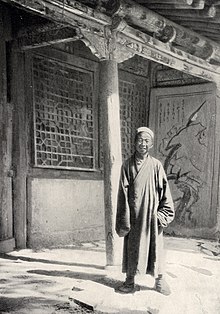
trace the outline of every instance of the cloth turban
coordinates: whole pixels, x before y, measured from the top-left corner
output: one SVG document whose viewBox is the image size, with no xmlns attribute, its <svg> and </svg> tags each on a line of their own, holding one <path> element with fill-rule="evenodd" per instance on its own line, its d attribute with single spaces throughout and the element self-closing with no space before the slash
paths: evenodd
<svg viewBox="0 0 220 314">
<path fill-rule="evenodd" d="M 154 134 L 152 130 L 146 127 L 140 127 L 136 129 L 136 135 L 141 132 L 143 132 L 148 133 L 151 137 L 153 141 L 154 138 Z"/>
</svg>

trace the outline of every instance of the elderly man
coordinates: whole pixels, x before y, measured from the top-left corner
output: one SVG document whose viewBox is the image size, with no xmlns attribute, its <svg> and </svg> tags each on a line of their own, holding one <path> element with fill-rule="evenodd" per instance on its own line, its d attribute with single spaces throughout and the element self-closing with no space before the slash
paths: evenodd
<svg viewBox="0 0 220 314">
<path fill-rule="evenodd" d="M 135 285 L 134 279 L 136 274 L 150 274 L 156 278 L 155 283 L 155 289 L 159 292 L 166 295 L 170 294 L 170 290 L 163 276 L 163 269 L 164 265 L 163 254 L 163 228 L 167 226 L 174 218 L 174 207 L 167 179 L 162 165 L 160 161 L 150 156 L 149 151 L 153 146 L 154 136 L 153 132 L 147 127 L 141 127 L 136 130 L 135 145 L 135 153 L 123 163 L 121 173 L 118 196 L 117 214 L 116 221 L 116 232 L 120 237 L 124 237 L 123 266 L 122 272 L 126 273 L 126 279 L 122 286 L 117 289 L 122 293 L 132 293 L 139 289 Z"/>
</svg>

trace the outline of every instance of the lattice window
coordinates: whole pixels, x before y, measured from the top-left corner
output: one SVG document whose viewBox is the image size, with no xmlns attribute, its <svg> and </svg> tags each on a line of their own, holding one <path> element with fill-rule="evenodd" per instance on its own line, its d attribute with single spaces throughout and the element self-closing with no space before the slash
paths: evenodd
<svg viewBox="0 0 220 314">
<path fill-rule="evenodd" d="M 93 77 L 92 72 L 80 69 L 48 58 L 35 55 L 33 59 L 34 107 L 35 164 L 37 166 L 51 168 L 90 169 L 95 169 L 95 140 L 94 131 L 95 127 L 94 122 Z"/>
<path fill-rule="evenodd" d="M 119 82 L 120 108 L 121 131 L 122 137 L 122 155 L 123 159 L 128 158 L 133 152 L 135 131 L 139 126 L 146 125 L 146 87 L 143 85 L 138 87 L 138 83 L 121 80 Z"/>
</svg>

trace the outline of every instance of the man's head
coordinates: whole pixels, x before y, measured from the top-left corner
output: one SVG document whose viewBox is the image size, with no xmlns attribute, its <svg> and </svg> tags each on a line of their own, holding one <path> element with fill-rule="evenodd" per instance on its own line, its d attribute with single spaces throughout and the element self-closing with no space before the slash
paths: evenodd
<svg viewBox="0 0 220 314">
<path fill-rule="evenodd" d="M 135 145 L 136 152 L 137 152 L 141 155 L 139 156 L 143 156 L 147 155 L 148 151 L 153 147 L 154 135 L 153 131 L 146 127 L 141 127 L 136 130 Z"/>
</svg>

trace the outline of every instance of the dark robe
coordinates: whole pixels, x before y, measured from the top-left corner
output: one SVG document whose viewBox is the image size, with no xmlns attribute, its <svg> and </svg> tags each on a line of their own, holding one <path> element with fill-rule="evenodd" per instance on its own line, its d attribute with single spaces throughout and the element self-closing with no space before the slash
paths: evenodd
<svg viewBox="0 0 220 314">
<path fill-rule="evenodd" d="M 163 271 L 163 228 L 167 226 L 174 218 L 174 207 L 167 179 L 162 165 L 160 161 L 148 155 L 138 172 L 135 160 L 135 154 L 126 160 L 122 166 L 121 173 L 118 196 L 116 223 L 116 232 L 120 237 L 124 237 L 123 264 L 122 271 L 130 275 L 134 275 L 138 273 L 143 274 L 149 274 L 156 276 Z"/>
</svg>

